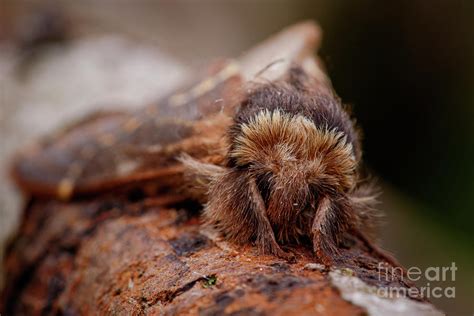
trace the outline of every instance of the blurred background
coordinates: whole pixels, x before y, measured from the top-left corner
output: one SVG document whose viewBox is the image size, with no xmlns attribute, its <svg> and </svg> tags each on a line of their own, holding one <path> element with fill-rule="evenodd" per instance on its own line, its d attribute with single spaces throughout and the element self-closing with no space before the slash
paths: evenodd
<svg viewBox="0 0 474 316">
<path fill-rule="evenodd" d="M 193 70 L 219 57 L 233 57 L 284 27 L 303 19 L 316 19 L 323 29 L 323 42 L 319 53 L 336 90 L 345 103 L 351 104 L 364 132 L 365 161 L 383 188 L 381 209 L 386 213 L 381 231 L 382 243 L 407 267 L 415 266 L 420 268 L 450 266 L 453 261 L 458 268 L 455 282 L 431 283 L 431 286 L 456 286 L 456 298 L 430 298 L 438 307 L 452 315 L 471 315 L 474 311 L 474 137 L 474 1 L 411 1 L 383 2 L 374 0 L 356 1 L 89 1 L 2 1 L 0 5 L 0 114 L 2 179 L 0 189 L 1 238 L 5 239 L 16 225 L 21 204 L 8 182 L 5 163 L 15 148 L 52 129 L 93 109 L 137 106 L 155 99 L 174 87 Z M 426 281 L 421 280 L 419 286 L 426 286 Z"/>
</svg>

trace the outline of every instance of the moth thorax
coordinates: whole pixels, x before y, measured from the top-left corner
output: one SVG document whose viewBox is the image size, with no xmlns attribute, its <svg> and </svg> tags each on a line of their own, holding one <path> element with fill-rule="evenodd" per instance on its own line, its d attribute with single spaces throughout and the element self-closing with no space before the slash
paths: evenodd
<svg viewBox="0 0 474 316">
<path fill-rule="evenodd" d="M 355 184 L 355 175 L 357 164 L 352 145 L 347 139 L 344 133 L 340 132 L 334 127 L 318 126 L 310 119 L 300 114 L 294 115 L 278 110 L 271 111 L 264 110 L 259 112 L 246 123 L 242 124 L 240 132 L 232 141 L 232 148 L 230 155 L 238 166 L 250 168 L 256 172 L 271 173 L 273 177 L 291 177 L 297 182 L 318 185 L 344 191 L 351 189 Z"/>
</svg>

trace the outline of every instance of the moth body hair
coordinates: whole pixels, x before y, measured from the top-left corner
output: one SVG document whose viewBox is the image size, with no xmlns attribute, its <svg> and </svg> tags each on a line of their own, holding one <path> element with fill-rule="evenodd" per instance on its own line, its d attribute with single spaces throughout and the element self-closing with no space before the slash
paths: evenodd
<svg viewBox="0 0 474 316">
<path fill-rule="evenodd" d="M 293 68 L 287 79 L 274 83 L 261 84 L 250 90 L 235 116 L 228 130 L 222 164 L 218 166 L 187 156 L 180 159 L 187 168 L 188 176 L 204 197 L 204 220 L 227 238 L 237 243 L 253 243 L 264 253 L 269 253 L 285 258 L 292 258 L 292 254 L 282 250 L 282 246 L 294 244 L 311 244 L 316 255 L 326 264 L 338 257 L 340 244 L 348 233 L 354 230 L 364 230 L 372 224 L 368 210 L 372 210 L 375 198 L 372 187 L 361 184 L 361 155 L 360 136 L 354 122 L 337 97 L 326 89 L 320 89 L 300 68 Z"/>
</svg>

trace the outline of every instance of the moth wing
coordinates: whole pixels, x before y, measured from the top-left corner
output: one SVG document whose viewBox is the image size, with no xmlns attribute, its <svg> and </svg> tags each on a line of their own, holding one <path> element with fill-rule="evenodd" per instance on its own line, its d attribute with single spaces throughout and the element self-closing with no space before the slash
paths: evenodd
<svg viewBox="0 0 474 316">
<path fill-rule="evenodd" d="M 34 195 L 46 195 L 67 199 L 74 195 L 94 192 L 143 180 L 157 179 L 164 184 L 181 175 L 182 167 L 176 162 L 176 155 L 183 152 L 195 155 L 204 154 L 211 139 L 222 137 L 240 99 L 246 82 L 262 81 L 267 82 L 277 80 L 285 76 L 292 65 L 304 66 L 310 73 L 316 68 L 313 53 L 319 42 L 320 32 L 316 24 L 308 21 L 288 28 L 247 52 L 236 62 L 226 62 L 214 68 L 212 74 L 182 88 L 156 104 L 147 107 L 137 112 L 123 115 L 109 115 L 99 116 L 76 125 L 64 131 L 50 141 L 24 150 L 16 156 L 12 169 L 13 177 L 21 189 Z M 321 80 L 326 80 L 324 75 Z"/>
<path fill-rule="evenodd" d="M 74 168 L 80 168 L 79 163 L 79 157 L 86 156 L 89 151 L 94 150 L 92 140 L 97 138 L 97 136 L 107 129 L 112 130 L 116 126 L 125 121 L 129 114 L 123 113 L 114 113 L 109 115 L 105 113 L 98 113 L 98 115 L 87 116 L 79 121 L 70 124 L 64 128 L 21 150 L 14 156 L 11 171 L 13 178 L 19 187 L 24 191 L 32 193 L 36 195 L 56 195 L 59 182 L 66 177 L 68 173 L 72 174 Z"/>
<path fill-rule="evenodd" d="M 175 159 L 180 150 L 197 150 L 196 131 L 202 121 L 228 107 L 234 91 L 239 91 L 241 81 L 235 63 L 227 62 L 211 75 L 187 85 L 165 98 L 134 113 L 120 114 L 95 115 L 63 130 L 37 144 L 23 150 L 16 155 L 12 168 L 13 177 L 21 189 L 34 195 L 52 196 L 67 199 L 74 195 L 95 192 L 133 182 L 163 177 L 168 178 L 181 172 Z"/>
</svg>

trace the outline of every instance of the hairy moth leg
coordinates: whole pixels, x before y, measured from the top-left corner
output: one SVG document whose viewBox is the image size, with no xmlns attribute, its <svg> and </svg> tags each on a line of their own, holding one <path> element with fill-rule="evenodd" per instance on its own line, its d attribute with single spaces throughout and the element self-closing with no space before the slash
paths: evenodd
<svg viewBox="0 0 474 316">
<path fill-rule="evenodd" d="M 328 197 L 323 197 L 319 203 L 312 225 L 313 247 L 315 252 L 324 264 L 331 264 L 339 254 L 338 245 L 350 225 L 349 215 L 346 211 L 344 207 L 340 207 Z"/>
<path fill-rule="evenodd" d="M 265 204 L 261 195 L 258 189 L 254 178 L 249 178 L 249 190 L 251 195 L 250 197 L 254 204 L 254 213 L 257 219 L 257 231 L 256 244 L 259 249 L 264 253 L 274 254 L 279 257 L 291 260 L 295 257 L 293 254 L 283 251 L 278 244 L 275 238 L 275 235 L 269 220 L 266 213 L 266 209 Z"/>
<path fill-rule="evenodd" d="M 243 244 L 254 241 L 261 252 L 278 256 L 289 260 L 295 257 L 291 254 L 287 253 L 281 249 L 277 242 L 271 225 L 266 213 L 265 204 L 254 179 L 245 173 L 238 170 L 228 169 L 200 162 L 188 156 L 184 156 L 180 159 L 187 168 L 187 176 L 201 192 L 208 191 L 205 193 L 207 201 L 204 211 L 204 216 L 206 223 L 215 228 L 229 239 L 240 244 Z"/>
</svg>

